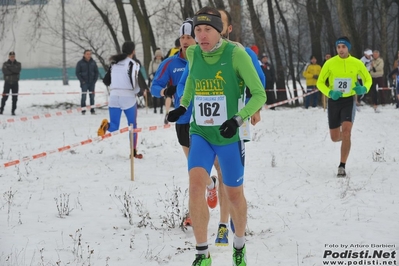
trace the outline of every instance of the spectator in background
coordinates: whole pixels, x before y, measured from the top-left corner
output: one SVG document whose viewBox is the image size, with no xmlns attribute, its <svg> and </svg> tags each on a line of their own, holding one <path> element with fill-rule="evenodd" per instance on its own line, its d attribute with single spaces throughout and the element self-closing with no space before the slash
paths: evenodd
<svg viewBox="0 0 399 266">
<path fill-rule="evenodd" d="M 256 54 L 257 58 L 259 55 L 259 49 L 257 45 L 253 45 L 249 48 Z M 258 61 L 261 66 L 262 64 L 260 60 L 259 59 Z"/>
<path fill-rule="evenodd" d="M 371 59 L 372 59 L 371 57 L 373 53 L 371 49 L 367 48 L 364 51 L 364 56 L 360 59 L 364 64 L 367 70 L 370 72 Z M 360 101 L 363 99 L 364 95 L 358 95 L 360 96 L 355 95 L 356 103 L 357 106 L 361 106 L 362 105 Z M 363 84 L 363 80 L 358 75 L 358 81 L 362 86 Z"/>
<path fill-rule="evenodd" d="M 81 89 L 82 93 L 81 98 L 81 107 L 84 108 L 86 107 L 86 99 L 87 91 L 89 94 L 90 104 L 91 108 L 90 110 L 91 114 L 95 114 L 94 103 L 95 105 L 95 85 L 99 75 L 98 67 L 95 61 L 92 57 L 92 53 L 91 50 L 85 50 L 82 59 L 78 61 L 75 72 L 77 77 L 80 82 Z M 86 114 L 86 109 L 81 110 L 83 116 Z"/>
<path fill-rule="evenodd" d="M 270 105 L 276 102 L 275 95 L 274 87 L 275 79 L 275 75 L 273 66 L 268 62 L 268 57 L 266 54 L 262 54 L 261 59 L 261 66 L 266 79 L 266 85 L 265 87 L 267 99 L 266 104 Z M 269 109 L 275 110 L 275 106 Z"/>
<path fill-rule="evenodd" d="M 19 86 L 18 82 L 20 77 L 21 67 L 21 63 L 15 59 L 15 52 L 11 51 L 9 54 L 9 59 L 3 63 L 2 70 L 4 78 L 3 96 L 1 101 L 0 114 L 3 114 L 4 108 L 9 95 L 10 91 L 12 92 L 12 107 L 11 112 L 14 117 L 15 115 L 15 111 L 17 107 L 17 103 L 18 97 Z"/>
<path fill-rule="evenodd" d="M 395 69 L 399 67 L 399 52 L 398 50 L 396 58 L 394 60 L 393 69 Z"/>
<path fill-rule="evenodd" d="M 370 65 L 370 73 L 373 81 L 370 90 L 371 90 L 372 102 L 374 110 L 377 114 L 380 110 L 377 110 L 378 104 L 378 93 L 377 86 L 377 84 L 380 89 L 384 86 L 383 74 L 384 76 L 384 62 L 382 58 L 381 59 L 380 54 L 378 50 L 374 50 L 373 52 L 373 56 Z M 381 102 L 382 104 L 382 100 L 380 100 Z"/>
<path fill-rule="evenodd" d="M 392 78 L 392 86 L 396 88 L 396 108 L 399 108 L 399 73 L 398 74 L 394 75 L 389 75 L 389 78 L 393 77 Z M 398 69 L 398 73 L 399 71 L 399 52 L 398 50 L 397 55 L 394 61 L 393 67 L 393 71 L 395 71 L 395 69 Z"/>
<path fill-rule="evenodd" d="M 156 72 L 163 59 L 162 52 L 160 49 L 157 49 L 154 54 L 154 57 L 152 61 L 150 62 L 148 70 L 149 78 L 149 87 L 151 87 L 151 82 L 154 78 Z M 159 100 L 160 112 L 160 114 L 163 114 L 164 97 L 158 98 L 153 96 L 152 98 L 153 102 L 154 113 L 157 113 L 158 100 Z"/>
<path fill-rule="evenodd" d="M 181 47 L 180 40 L 180 38 L 177 38 L 175 41 L 175 46 L 168 51 L 165 57 L 165 59 L 174 55 L 178 53 Z"/>
<path fill-rule="evenodd" d="M 399 108 L 399 66 L 398 61 L 399 59 L 395 60 L 396 63 L 394 63 L 394 69 L 389 73 L 388 78 L 393 77 L 393 84 L 392 84 L 396 89 L 396 108 Z M 399 51 L 398 53 L 398 58 L 399 56 Z"/>
<path fill-rule="evenodd" d="M 315 91 L 317 91 L 307 96 L 305 96 L 305 101 L 304 105 L 307 110 L 309 106 L 311 101 L 312 101 L 312 106 L 313 108 L 317 107 L 318 101 L 319 92 L 316 86 L 317 80 L 319 76 L 321 70 L 321 66 L 317 64 L 317 60 L 315 56 L 313 54 L 310 58 L 310 63 L 305 69 L 302 75 L 306 78 L 307 92 L 308 93 Z"/>
<path fill-rule="evenodd" d="M 321 66 L 323 66 L 327 60 L 329 60 L 331 58 L 331 54 L 330 53 L 326 53 L 328 54 L 325 54 L 324 60 Z"/>
</svg>

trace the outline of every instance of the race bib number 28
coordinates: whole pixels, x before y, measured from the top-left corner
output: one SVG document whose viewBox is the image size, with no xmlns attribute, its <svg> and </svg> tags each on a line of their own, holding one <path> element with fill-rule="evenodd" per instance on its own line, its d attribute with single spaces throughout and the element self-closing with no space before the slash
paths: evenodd
<svg viewBox="0 0 399 266">
<path fill-rule="evenodd" d="M 344 93 L 349 93 L 351 89 L 352 78 L 335 78 L 334 81 L 334 90 L 336 91 L 340 91 Z"/>
<path fill-rule="evenodd" d="M 202 126 L 215 126 L 220 125 L 227 120 L 226 99 L 224 95 L 219 95 L 217 96 L 195 96 L 194 99 L 195 116 L 196 124 Z"/>
</svg>

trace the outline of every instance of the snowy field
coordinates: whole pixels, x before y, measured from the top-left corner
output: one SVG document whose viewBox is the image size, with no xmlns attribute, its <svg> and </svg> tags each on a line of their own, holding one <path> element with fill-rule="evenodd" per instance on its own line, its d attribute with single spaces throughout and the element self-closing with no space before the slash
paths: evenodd
<svg viewBox="0 0 399 266">
<path fill-rule="evenodd" d="M 21 81 L 20 92 L 29 94 L 19 98 L 16 118 L 11 116 L 11 99 L 8 100 L 4 115 L 0 116 L 0 173 L 1 187 L 0 208 L 0 266 L 51 265 L 191 265 L 195 252 L 195 242 L 192 229 L 183 230 L 178 226 L 187 207 L 188 178 L 185 157 L 177 141 L 174 128 L 147 130 L 149 126 L 162 126 L 163 116 L 144 109 L 139 109 L 138 124 L 144 130 L 139 135 L 138 149 L 145 157 L 141 160 L 135 160 L 134 169 L 135 181 L 131 181 L 128 137 L 128 133 L 117 134 L 103 140 L 97 139 L 97 130 L 102 119 L 109 116 L 106 108 L 98 108 L 96 115 L 82 115 L 77 110 L 81 95 L 65 93 L 81 91 L 76 81 L 70 81 L 70 86 L 62 86 L 62 81 Z M 399 111 L 392 106 L 383 106 L 380 113 L 374 113 L 372 108 L 363 105 L 357 113 L 352 135 L 352 148 L 347 165 L 348 178 L 340 179 L 335 177 L 339 159 L 340 144 L 330 141 L 326 113 L 323 109 L 279 108 L 275 111 L 262 109 L 262 121 L 252 128 L 252 141 L 246 144 L 245 191 L 248 203 L 247 247 L 248 265 L 294 266 L 299 265 L 371 265 L 397 265 L 396 256 L 399 245 L 399 146 L 398 135 Z M 208 237 L 214 265 L 231 265 L 232 244 L 228 247 L 215 247 L 214 241 L 219 219 L 219 208 L 211 211 Z M 106 92 L 95 96 L 97 105 L 107 101 Z M 66 112 L 64 102 L 72 103 L 71 112 Z M 64 152 L 57 149 L 74 144 L 78 144 Z M 16 165 L 5 167 L 6 163 L 21 159 Z M 104 86 L 99 82 L 96 91 L 105 92 Z M 33 155 L 45 153 L 42 158 L 33 159 Z M 93 142 L 83 145 L 79 144 L 89 139 Z M 42 92 L 56 92 L 46 96 Z M 121 125 L 125 126 L 125 119 L 123 115 Z M 230 242 L 234 238 L 230 231 Z"/>
</svg>

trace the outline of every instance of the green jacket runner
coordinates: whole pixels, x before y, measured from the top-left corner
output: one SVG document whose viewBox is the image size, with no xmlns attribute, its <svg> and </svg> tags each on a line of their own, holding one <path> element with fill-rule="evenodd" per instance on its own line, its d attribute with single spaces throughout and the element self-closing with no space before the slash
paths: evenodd
<svg viewBox="0 0 399 266">
<path fill-rule="evenodd" d="M 326 61 L 322 68 L 317 81 L 317 87 L 322 93 L 328 97 L 330 90 L 339 90 L 343 92 L 343 97 L 349 97 L 354 95 L 357 93 L 352 89 L 356 86 L 355 84 L 359 75 L 363 82 L 363 86 L 367 87 L 367 92 L 369 91 L 372 83 L 372 79 L 370 74 L 364 65 L 362 61 L 349 55 L 350 56 L 344 59 L 337 55 Z M 328 87 L 325 82 L 328 79 Z"/>
<path fill-rule="evenodd" d="M 244 120 L 250 117 L 262 107 L 266 100 L 265 91 L 251 60 L 248 54 L 242 49 L 224 40 L 220 48 L 212 52 L 205 52 L 200 49 L 199 45 L 191 46 L 186 50 L 186 56 L 189 63 L 189 72 L 185 87 L 183 96 L 180 104 L 186 107 L 193 101 L 193 108 L 192 121 L 190 127 L 190 134 L 197 134 L 203 137 L 212 144 L 219 145 L 224 145 L 239 141 L 240 139 L 238 131 L 234 137 L 230 139 L 225 138 L 220 135 L 219 128 L 222 123 L 236 115 L 240 116 Z M 252 96 L 248 103 L 244 106 L 245 96 L 244 98 L 245 85 L 249 87 Z"/>
</svg>

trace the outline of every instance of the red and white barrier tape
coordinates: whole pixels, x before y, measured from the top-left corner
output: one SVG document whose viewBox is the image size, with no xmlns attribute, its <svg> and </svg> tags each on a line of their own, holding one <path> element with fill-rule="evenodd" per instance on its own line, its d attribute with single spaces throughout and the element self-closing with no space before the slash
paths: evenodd
<svg viewBox="0 0 399 266">
<path fill-rule="evenodd" d="M 8 93 L 6 94 L 2 93 L 1 96 L 7 96 L 5 95 L 12 96 L 19 96 L 36 95 L 51 95 L 68 94 L 83 94 L 83 92 L 79 91 L 71 91 L 69 92 L 43 92 L 25 93 Z M 106 93 L 103 91 L 93 92 L 89 92 L 88 90 L 87 94 L 99 94 Z"/>
<path fill-rule="evenodd" d="M 66 151 L 70 150 L 75 147 L 82 146 L 103 140 L 119 134 L 129 132 L 129 127 L 126 127 L 110 133 L 105 134 L 104 136 L 92 138 L 69 145 L 68 145 L 44 152 L 39 153 L 29 156 L 25 156 L 20 159 L 15 160 L 0 164 L 0 169 L 9 167 L 17 165 L 23 162 L 26 162 L 46 157 L 49 155 Z M 171 124 L 160 126 L 152 126 L 133 129 L 135 133 L 146 131 L 152 131 L 160 129 L 167 129 L 171 127 Z"/>
<path fill-rule="evenodd" d="M 65 114 L 71 114 L 75 112 L 80 112 L 84 110 L 88 110 L 95 107 L 99 108 L 100 107 L 107 106 L 109 102 L 104 102 L 106 103 L 96 104 L 92 106 L 81 107 L 74 109 L 68 109 L 64 111 L 58 111 L 52 114 L 48 113 L 47 113 L 40 115 L 36 115 L 29 117 L 24 116 L 24 117 L 13 118 L 9 118 L 4 121 L 0 121 L 0 124 L 8 123 L 12 123 L 20 121 L 25 122 L 29 120 L 37 120 L 43 118 L 48 118 L 61 116 Z"/>
<path fill-rule="evenodd" d="M 304 91 L 301 89 L 265 89 L 265 91 L 270 92 L 274 91 L 278 92 L 280 91 L 284 91 L 284 92 L 288 90 L 291 91 Z M 392 90 L 395 88 L 389 87 L 378 87 L 378 90 Z M 304 89 L 306 89 L 305 87 Z"/>
<path fill-rule="evenodd" d="M 289 102 L 291 102 L 303 97 L 310 95 L 314 93 L 319 92 L 319 90 L 314 90 L 314 91 L 307 93 L 301 96 L 299 96 L 292 98 L 279 102 L 269 105 L 265 105 L 265 107 L 266 109 L 278 106 L 285 104 Z"/>
</svg>

